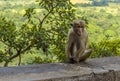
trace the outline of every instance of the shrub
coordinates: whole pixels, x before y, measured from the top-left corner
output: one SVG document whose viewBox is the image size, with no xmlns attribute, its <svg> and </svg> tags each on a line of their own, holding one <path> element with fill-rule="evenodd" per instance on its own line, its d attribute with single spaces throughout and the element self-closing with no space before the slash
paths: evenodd
<svg viewBox="0 0 120 81">
<path fill-rule="evenodd" d="M 114 39 L 106 38 L 101 41 L 97 43 L 92 42 L 90 46 L 92 47 L 94 51 L 91 57 L 93 58 L 96 57 L 102 57 L 115 56 L 120 55 L 120 41 L 118 37 L 118 39 Z"/>
</svg>

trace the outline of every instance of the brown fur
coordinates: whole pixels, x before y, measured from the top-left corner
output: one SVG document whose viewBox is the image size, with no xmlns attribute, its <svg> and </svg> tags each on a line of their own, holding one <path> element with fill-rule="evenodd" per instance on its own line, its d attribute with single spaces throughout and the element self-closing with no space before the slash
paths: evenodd
<svg viewBox="0 0 120 81">
<path fill-rule="evenodd" d="M 68 40 L 66 50 L 68 61 L 72 63 L 76 62 L 79 63 L 80 61 L 84 61 L 85 60 L 89 57 L 92 52 L 92 50 L 90 49 L 86 50 L 88 42 L 88 36 L 87 31 L 85 26 L 85 22 L 81 20 L 75 20 L 71 25 L 72 27 L 69 32 L 68 36 Z"/>
</svg>

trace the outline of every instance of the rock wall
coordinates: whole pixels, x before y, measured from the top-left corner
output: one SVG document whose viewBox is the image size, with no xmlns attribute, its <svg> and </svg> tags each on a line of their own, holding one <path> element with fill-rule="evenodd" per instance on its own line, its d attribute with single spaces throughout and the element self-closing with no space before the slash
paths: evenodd
<svg viewBox="0 0 120 81">
<path fill-rule="evenodd" d="M 0 68 L 0 81 L 120 81 L 120 57 L 109 57 L 105 58 L 101 58 L 89 59 L 86 61 L 79 64 L 75 64 L 61 63 L 55 63 L 45 64 L 31 65 L 16 67 L 10 67 Z"/>
</svg>

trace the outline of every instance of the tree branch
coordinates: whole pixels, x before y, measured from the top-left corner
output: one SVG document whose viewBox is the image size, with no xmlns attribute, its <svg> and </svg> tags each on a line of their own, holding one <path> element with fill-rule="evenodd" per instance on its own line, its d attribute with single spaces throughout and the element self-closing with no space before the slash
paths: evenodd
<svg viewBox="0 0 120 81">
<path fill-rule="evenodd" d="M 53 8 L 44 16 L 42 20 L 39 19 L 40 22 L 39 27 L 39 32 L 42 27 L 42 25 L 44 21 L 54 9 L 57 5 L 58 7 L 58 3 L 55 7 L 51 7 Z"/>
<path fill-rule="evenodd" d="M 28 50 L 29 50 L 32 45 L 30 45 L 23 50 L 21 49 L 17 50 L 17 54 L 14 55 L 9 58 L 9 60 L 11 60 L 17 57 L 22 54 Z"/>
</svg>

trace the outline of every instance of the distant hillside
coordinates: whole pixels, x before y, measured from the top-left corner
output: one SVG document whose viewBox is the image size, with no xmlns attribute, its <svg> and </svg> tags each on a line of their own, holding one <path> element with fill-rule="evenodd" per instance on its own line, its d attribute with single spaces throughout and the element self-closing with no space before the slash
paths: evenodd
<svg viewBox="0 0 120 81">
<path fill-rule="evenodd" d="M 72 0 L 70 1 L 74 4 L 79 3 L 88 3 L 92 1 L 89 0 Z"/>
</svg>

